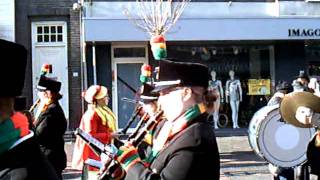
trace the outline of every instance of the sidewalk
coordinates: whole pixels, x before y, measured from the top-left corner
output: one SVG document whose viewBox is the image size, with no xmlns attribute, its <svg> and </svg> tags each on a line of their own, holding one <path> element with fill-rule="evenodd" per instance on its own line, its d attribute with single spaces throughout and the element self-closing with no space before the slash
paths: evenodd
<svg viewBox="0 0 320 180">
<path fill-rule="evenodd" d="M 260 180 L 267 180 L 272 179 L 272 175 L 269 173 L 267 165 L 269 165 L 265 161 L 256 155 L 251 149 L 249 145 L 247 134 L 247 128 L 233 129 L 229 128 L 225 128 L 216 130 L 216 134 L 218 146 L 219 149 L 221 162 L 220 177 L 221 180 Z M 67 153 L 68 162 L 68 166 L 63 175 L 63 178 L 67 180 L 80 180 L 81 175 L 79 171 L 74 171 L 70 169 L 73 147 L 73 142 L 67 142 L 65 146 Z"/>
<path fill-rule="evenodd" d="M 248 139 L 247 132 L 247 128 L 234 129 L 228 128 L 226 129 L 220 129 L 216 131 L 218 146 L 220 154 L 221 166 L 220 171 L 220 179 L 223 180 L 258 180 L 268 180 L 272 179 L 272 175 L 268 172 L 268 163 L 254 153 L 249 144 Z"/>
</svg>

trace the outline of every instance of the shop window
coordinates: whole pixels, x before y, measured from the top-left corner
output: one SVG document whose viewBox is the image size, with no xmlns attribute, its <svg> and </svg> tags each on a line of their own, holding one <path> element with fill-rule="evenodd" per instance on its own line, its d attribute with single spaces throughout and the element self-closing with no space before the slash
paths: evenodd
<svg viewBox="0 0 320 180">
<path fill-rule="evenodd" d="M 142 58 L 146 57 L 145 48 L 143 47 L 137 47 L 135 48 L 114 48 L 114 57 L 117 58 L 121 58 L 138 57 L 144 57 Z"/>
<path fill-rule="evenodd" d="M 234 70 L 235 74 L 235 78 L 240 80 L 242 89 L 242 102 L 240 103 L 239 116 L 239 124 L 242 126 L 247 126 L 253 114 L 260 108 L 267 104 L 267 96 L 269 96 L 271 92 L 271 70 L 270 61 L 271 61 L 269 45 L 261 45 L 257 44 L 253 45 L 249 44 L 211 44 L 209 41 L 208 44 L 201 43 L 176 43 L 167 45 L 168 57 L 170 59 L 175 59 L 183 61 L 198 62 L 207 65 L 210 71 L 215 70 L 216 74 L 216 78 L 222 82 L 223 89 L 225 90 L 226 83 L 229 78 L 229 71 Z M 231 113 L 230 106 L 226 105 L 221 112 L 227 114 L 231 120 Z M 254 86 L 254 94 L 249 92 L 249 79 L 256 82 L 250 84 L 250 91 L 253 91 L 251 86 Z"/>
<path fill-rule="evenodd" d="M 37 37 L 36 39 L 38 43 L 43 43 L 58 42 L 62 42 L 64 41 L 63 36 L 63 26 L 58 25 L 40 25 L 35 29 L 37 29 L 36 36 Z"/>
<path fill-rule="evenodd" d="M 176 59 L 180 59 L 185 61 L 198 62 L 205 64 L 209 67 L 210 70 L 213 69 L 217 72 L 217 76 L 220 80 L 225 81 L 228 79 L 228 74 L 229 70 L 233 70 L 236 72 L 236 76 L 241 77 L 241 79 L 245 79 L 249 78 L 249 47 L 245 46 L 219 45 L 199 45 L 178 45 L 174 46 L 174 45 L 167 46 L 168 58 Z"/>
<path fill-rule="evenodd" d="M 320 43 L 316 41 L 312 43 L 309 42 L 309 43 L 305 45 L 306 59 L 308 63 L 308 75 L 311 76 L 315 76 L 320 77 Z"/>
<path fill-rule="evenodd" d="M 319 76 L 320 78 L 320 62 L 309 62 L 308 70 L 308 74 L 311 76 Z"/>
</svg>

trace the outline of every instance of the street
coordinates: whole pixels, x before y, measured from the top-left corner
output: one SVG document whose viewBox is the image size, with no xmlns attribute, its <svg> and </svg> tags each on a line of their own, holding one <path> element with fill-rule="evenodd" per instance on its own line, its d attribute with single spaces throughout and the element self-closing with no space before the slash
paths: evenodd
<svg viewBox="0 0 320 180">
<path fill-rule="evenodd" d="M 252 150 L 248 142 L 258 137 L 260 141 L 253 143 L 263 156 L 275 165 L 274 169 L 293 168 L 295 179 L 300 179 L 301 169 L 295 167 L 305 163 L 312 173 L 318 173 L 318 137 L 313 130 L 302 133 L 287 126 L 279 126 L 279 122 L 294 125 L 299 127 L 314 126 L 319 130 L 318 122 L 320 87 L 320 0 L 182 0 L 177 1 L 119 0 L 42 0 L 38 1 L 0 0 L 0 49 L 2 60 L 0 75 L 4 87 L 0 91 L 0 131 L 3 147 L 0 151 L 0 161 L 10 162 L 10 166 L 5 165 L 0 168 L 0 174 L 9 167 L 19 170 L 25 166 L 28 179 L 38 179 L 42 173 L 46 178 L 50 172 L 43 171 L 38 168 L 36 173 L 28 166 L 38 165 L 37 158 L 30 158 L 37 152 L 27 153 L 32 146 L 23 146 L 31 141 L 25 117 L 15 116 L 15 112 L 22 111 L 27 117 L 42 150 L 46 155 L 58 153 L 54 158 L 48 158 L 60 176 L 66 161 L 64 149 L 67 155 L 67 166 L 62 173 L 62 180 L 81 180 L 82 171 L 71 169 L 71 163 L 75 139 L 74 130 L 79 127 L 95 129 L 108 142 L 110 132 L 135 126 L 128 123 L 143 112 L 150 115 L 149 120 L 154 118 L 144 106 L 155 105 L 163 111 L 166 119 L 171 121 L 158 137 L 153 153 L 166 149 L 166 141 L 176 135 L 185 135 L 182 130 L 190 124 L 198 121 L 192 119 L 205 110 L 202 105 L 208 106 L 212 122 L 217 127 L 224 127 L 215 131 L 220 159 L 220 179 L 262 180 L 274 178 L 269 171 L 269 163 Z M 190 179 L 210 179 L 197 177 L 206 171 L 205 177 L 215 173 L 210 171 L 219 165 L 206 157 L 212 155 L 217 156 L 214 142 L 213 147 L 200 145 L 200 151 L 207 150 L 201 160 L 197 160 L 198 154 L 177 162 L 178 166 L 191 164 L 202 169 L 193 171 L 177 166 L 169 166 L 172 172 L 187 172 Z M 125 165 L 131 165 L 136 154 L 116 150 L 126 158 L 118 158 L 127 161 Z M 264 109 L 258 113 L 255 113 L 269 102 L 281 105 L 275 109 Z M 187 143 L 200 142 L 197 136 L 186 134 Z M 250 139 L 248 139 L 248 127 L 250 119 L 255 120 L 250 127 Z M 208 132 L 201 129 L 199 135 L 206 136 Z M 170 158 L 158 158 L 162 160 L 170 160 L 172 152 L 166 153 Z M 212 143 L 213 135 L 205 143 Z M 309 143 L 310 137 L 315 137 L 313 142 Z M 24 155 L 18 159 L 15 153 Z M 174 174 L 172 179 L 176 180 L 178 175 Z M 106 148 L 102 143 L 100 150 Z M 184 145 L 183 141 L 176 146 Z M 58 167 L 61 161 L 63 168 Z M 16 159 L 22 162 L 17 164 Z M 194 172 L 195 176 L 189 176 Z"/>
<path fill-rule="evenodd" d="M 217 130 L 216 133 L 221 162 L 220 177 L 221 180 L 256 180 L 256 179 L 263 180 L 267 180 L 272 179 L 272 175 L 268 171 L 267 163 L 262 159 L 257 156 L 250 148 L 247 136 L 247 128 L 233 129 L 227 128 Z M 63 175 L 64 179 L 69 180 L 79 180 L 81 175 L 79 171 L 75 171 L 70 169 L 70 164 L 72 155 L 73 143 L 67 142 L 65 147 L 67 152 L 68 158 L 68 166 Z"/>
<path fill-rule="evenodd" d="M 250 147 L 248 140 L 247 133 L 247 128 L 242 128 L 240 129 L 228 129 L 218 130 L 216 134 L 217 134 L 218 148 L 219 148 L 221 164 L 220 174 L 220 179 L 225 180 L 234 180 L 238 179 L 253 180 L 257 179 L 262 180 L 272 179 L 272 175 L 269 173 L 267 163 L 253 152 Z"/>
</svg>

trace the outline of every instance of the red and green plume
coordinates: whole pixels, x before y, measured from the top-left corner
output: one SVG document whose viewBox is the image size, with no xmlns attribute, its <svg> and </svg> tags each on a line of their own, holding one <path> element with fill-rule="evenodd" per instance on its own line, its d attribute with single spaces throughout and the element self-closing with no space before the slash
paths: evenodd
<svg viewBox="0 0 320 180">
<path fill-rule="evenodd" d="M 166 58 L 167 56 L 166 46 L 165 39 L 163 35 L 154 35 L 156 36 L 152 36 L 150 42 L 151 48 L 153 55 L 156 60 L 160 60 Z"/>
<path fill-rule="evenodd" d="M 152 73 L 152 67 L 150 65 L 144 64 L 143 64 L 141 68 L 141 71 L 140 80 L 142 83 L 146 83 L 151 77 Z"/>
<path fill-rule="evenodd" d="M 52 65 L 50 64 L 43 64 L 41 68 L 41 75 L 45 75 L 49 73 L 52 73 Z"/>
</svg>

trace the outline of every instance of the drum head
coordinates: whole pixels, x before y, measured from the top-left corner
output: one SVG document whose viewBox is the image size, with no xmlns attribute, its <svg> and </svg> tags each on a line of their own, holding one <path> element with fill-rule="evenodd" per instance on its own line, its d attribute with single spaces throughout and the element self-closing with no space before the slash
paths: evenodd
<svg viewBox="0 0 320 180">
<path fill-rule="evenodd" d="M 306 161 L 306 156 L 307 146 L 309 141 L 312 137 L 315 132 L 315 128 L 299 128 L 292 125 L 286 123 L 282 120 L 280 114 L 279 109 L 275 109 L 268 114 L 268 116 L 261 123 L 259 128 L 258 143 L 259 148 L 262 155 L 267 161 L 275 165 L 282 167 L 293 167 L 298 165 Z"/>
</svg>

